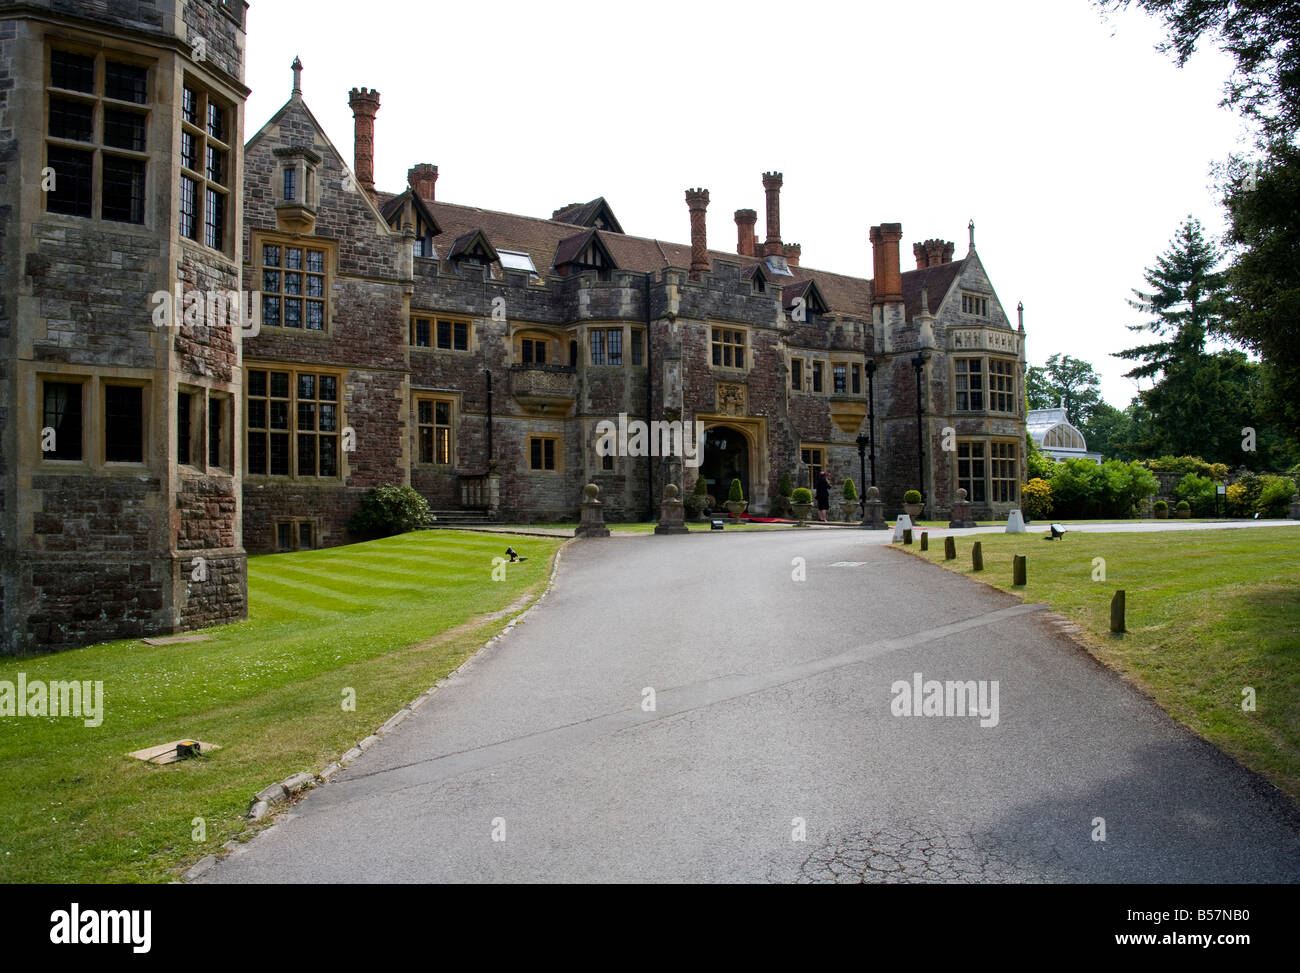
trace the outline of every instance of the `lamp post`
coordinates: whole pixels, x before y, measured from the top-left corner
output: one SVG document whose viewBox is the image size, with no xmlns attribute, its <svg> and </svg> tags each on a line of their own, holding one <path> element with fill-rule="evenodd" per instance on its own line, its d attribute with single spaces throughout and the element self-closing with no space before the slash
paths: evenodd
<svg viewBox="0 0 1300 973">
<path fill-rule="evenodd" d="M 922 372 L 930 354 L 925 351 L 919 351 L 910 361 L 916 373 L 917 433 L 918 457 L 918 473 L 919 477 L 918 488 L 922 495 L 922 501 L 923 505 L 928 503 L 928 497 L 925 485 L 923 431 Z M 924 506 L 921 514 L 924 515 Z"/>
<path fill-rule="evenodd" d="M 860 482 L 864 484 L 866 480 L 866 451 L 869 440 L 865 433 L 860 433 L 856 438 L 856 443 L 860 459 Z M 864 505 L 867 492 L 865 484 L 860 492 L 860 505 Z M 865 518 L 865 506 L 863 506 L 864 516 Z"/>
<path fill-rule="evenodd" d="M 492 375 L 490 370 L 485 370 L 486 384 L 487 416 L 487 468 L 490 473 L 495 466 L 493 443 L 493 396 Z"/>
<path fill-rule="evenodd" d="M 875 444 L 874 375 L 876 371 L 877 364 L 874 358 L 866 358 L 865 367 L 868 383 L 869 405 L 867 437 L 870 443 L 871 486 L 876 486 Z M 862 451 L 863 447 L 859 436 L 859 450 Z"/>
</svg>

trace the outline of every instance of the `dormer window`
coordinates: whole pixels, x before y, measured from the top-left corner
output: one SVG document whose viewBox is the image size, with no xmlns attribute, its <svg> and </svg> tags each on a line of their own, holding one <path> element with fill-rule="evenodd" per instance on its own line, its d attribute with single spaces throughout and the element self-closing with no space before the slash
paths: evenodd
<svg viewBox="0 0 1300 973">
<path fill-rule="evenodd" d="M 601 281 L 611 280 L 612 270 L 617 269 L 617 265 L 595 229 L 561 241 L 557 248 L 553 263 L 557 272 L 566 277 L 585 272 L 595 271 Z"/>
<path fill-rule="evenodd" d="M 275 149 L 273 153 L 276 159 L 277 173 L 275 185 L 277 190 L 275 207 L 280 228 L 286 231 L 309 233 L 313 230 L 318 205 L 317 178 L 317 168 L 322 160 L 320 155 L 307 146 L 288 146 Z"/>
</svg>

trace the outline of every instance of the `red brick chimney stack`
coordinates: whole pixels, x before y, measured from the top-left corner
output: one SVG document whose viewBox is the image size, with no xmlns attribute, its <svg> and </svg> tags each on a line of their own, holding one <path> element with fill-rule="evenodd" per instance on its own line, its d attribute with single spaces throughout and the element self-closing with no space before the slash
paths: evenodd
<svg viewBox="0 0 1300 973">
<path fill-rule="evenodd" d="M 735 211 L 734 217 L 738 232 L 737 251 L 739 255 L 754 257 L 756 236 L 754 229 L 757 219 L 757 212 L 752 209 L 740 209 Z"/>
<path fill-rule="evenodd" d="M 380 103 L 380 95 L 377 90 L 373 91 L 364 87 L 359 89 L 355 88 L 350 91 L 349 104 L 354 114 L 354 169 L 357 182 L 374 198 L 375 196 L 374 171 L 374 122 Z"/>
<path fill-rule="evenodd" d="M 709 193 L 707 189 L 686 189 L 685 198 L 690 212 L 691 234 L 691 261 L 688 275 L 691 280 L 699 280 L 701 272 L 709 270 L 709 263 L 707 255 L 706 212 L 709 201 Z"/>
<path fill-rule="evenodd" d="M 913 243 L 913 249 L 917 269 L 923 269 L 951 262 L 955 248 L 953 243 L 936 239 L 930 239 L 923 242 Z"/>
<path fill-rule="evenodd" d="M 780 189 L 783 183 L 783 175 L 779 172 L 769 172 L 761 175 L 766 195 L 766 215 L 767 237 L 763 249 L 763 256 L 782 255 L 782 246 L 780 236 L 780 203 L 779 199 Z"/>
<path fill-rule="evenodd" d="M 801 245 L 797 243 L 782 244 L 782 254 L 786 259 L 788 265 L 796 267 L 799 265 L 799 260 L 801 253 Z"/>
<path fill-rule="evenodd" d="M 435 186 L 438 176 L 438 166 L 421 162 L 408 170 L 408 182 L 420 198 L 426 201 L 435 201 Z"/>
<path fill-rule="evenodd" d="M 916 269 L 926 269 L 929 265 L 927 252 L 924 243 L 918 242 L 913 244 L 913 251 L 916 262 Z"/>
<path fill-rule="evenodd" d="M 902 297 L 899 243 L 902 237 L 901 223 L 885 223 L 870 228 L 869 234 L 873 249 L 874 272 L 873 277 L 873 305 L 902 302 Z"/>
</svg>

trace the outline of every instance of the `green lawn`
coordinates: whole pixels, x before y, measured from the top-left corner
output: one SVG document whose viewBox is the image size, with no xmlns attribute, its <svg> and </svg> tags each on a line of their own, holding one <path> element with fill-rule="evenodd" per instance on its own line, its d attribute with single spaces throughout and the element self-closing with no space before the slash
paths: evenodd
<svg viewBox="0 0 1300 973">
<path fill-rule="evenodd" d="M 51 655 L 2 659 L 0 679 L 104 680 L 103 725 L 91 729 L 75 718 L 0 717 L 0 882 L 165 882 L 248 827 L 243 817 L 254 792 L 293 773 L 321 770 L 470 655 L 542 591 L 561 538 L 516 538 L 452 531 L 424 531 L 378 541 L 327 550 L 249 558 L 250 620 L 207 630 L 215 641 L 154 647 L 130 640 Z M 203 758 L 161 767 L 126 758 L 129 751 L 189 736 L 223 747 Z M 492 581 L 492 560 L 509 542 L 529 560 L 507 567 L 504 581 Z M 342 709 L 344 688 L 355 690 L 355 712 Z M 207 840 L 194 841 L 195 818 L 204 818 Z"/>
<path fill-rule="evenodd" d="M 907 550 L 970 576 L 972 541 L 982 542 L 985 570 L 973 577 L 1024 597 L 1027 602 L 1045 602 L 1082 628 L 1088 648 L 1106 664 L 1124 673 L 1172 716 L 1238 760 L 1264 774 L 1296 800 L 1300 800 L 1300 578 L 1300 528 L 1252 529 L 1148 534 L 1067 534 L 1062 541 L 1048 542 L 1039 534 L 957 537 L 957 560 L 945 563 L 943 539 L 931 537 L 930 550 L 923 555 L 915 545 Z M 1128 632 L 1120 637 L 1109 633 L 1109 604 L 1116 589 L 1126 590 Z M 1027 586 L 1012 588 L 1012 556 L 1027 556 Z M 1256 711 L 1243 712 L 1243 687 L 1256 690 Z M 1093 559 L 1104 558 L 1105 580 L 1092 580 L 1100 567 Z"/>
</svg>

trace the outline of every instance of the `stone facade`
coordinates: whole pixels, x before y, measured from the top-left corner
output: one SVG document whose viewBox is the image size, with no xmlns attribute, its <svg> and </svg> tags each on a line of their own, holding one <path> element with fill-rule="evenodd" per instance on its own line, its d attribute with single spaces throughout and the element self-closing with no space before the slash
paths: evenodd
<svg viewBox="0 0 1300 973">
<path fill-rule="evenodd" d="M 953 244 L 931 239 L 915 245 L 916 270 L 900 268 L 901 224 L 871 227 L 872 279 L 827 273 L 803 266 L 804 247 L 781 241 L 780 172 L 762 174 L 767 236 L 759 243 L 756 209 L 738 209 L 736 253 L 707 247 L 707 189 L 686 190 L 683 245 L 626 234 L 605 199 L 559 207 L 549 218 L 500 213 L 436 199 L 437 166 L 416 164 L 398 193 L 373 186 L 373 146 L 384 137 L 381 93 L 362 87 L 346 93 L 356 121 L 350 163 L 310 112 L 296 59 L 289 101 L 243 145 L 243 4 L 237 0 L 0 3 L 0 478 L 0 599 L 7 651 L 43 649 L 224 622 L 246 614 L 245 553 L 344 544 L 357 503 L 371 486 L 409 483 L 440 510 L 469 509 L 490 520 L 576 520 L 584 484 L 596 483 L 606 521 L 655 518 L 669 484 L 688 492 L 700 475 L 718 499 L 740 478 L 752 513 L 765 514 L 784 474 L 806 484 L 818 470 L 861 483 L 858 435 L 872 439 L 876 485 L 891 516 L 908 488 L 922 489 L 930 516 L 946 519 L 957 487 L 970 488 L 976 517 L 1001 517 L 1017 505 L 1024 447 L 1024 328 L 1010 323 L 973 245 L 956 261 Z M 149 116 L 145 212 L 136 222 L 50 211 L 40 178 L 48 147 L 66 148 L 66 131 L 49 131 L 49 102 L 96 98 L 52 89 L 51 51 L 65 49 L 147 67 Z M 600 455 L 597 425 L 620 420 L 703 424 L 703 464 L 697 469 L 678 456 Z M 230 293 L 257 321 L 178 317 L 160 328 L 151 294 Z M 140 390 L 141 461 L 109 461 L 121 420 L 104 396 L 117 385 Z M 41 449 L 50 414 L 63 421 L 69 387 L 81 389 L 84 422 L 80 458 L 58 458 Z M 227 200 L 220 241 L 202 221 L 192 235 L 181 225 L 187 177 Z M 192 116 L 189 90 L 230 112 L 217 137 Z M 227 152 L 214 182 L 188 154 L 196 137 Z M 94 143 L 98 160 L 118 147 Z"/>
<path fill-rule="evenodd" d="M 158 320 L 156 294 L 242 290 L 240 249 L 243 85 L 243 3 L 217 0 L 142 0 L 131 2 L 0 3 L 1 140 L 0 341 L 0 652 L 49 650 L 113 638 L 157 634 L 246 617 L 246 561 L 241 543 L 239 450 L 234 447 L 234 420 L 243 374 L 238 333 L 206 321 Z M 183 128 L 177 108 L 187 87 L 215 105 L 212 183 L 224 219 L 213 230 L 215 247 L 185 238 L 179 230 Z M 181 397 L 188 401 L 190 438 L 177 428 Z M 182 440 L 191 448 L 187 463 L 177 452 Z"/>
</svg>

